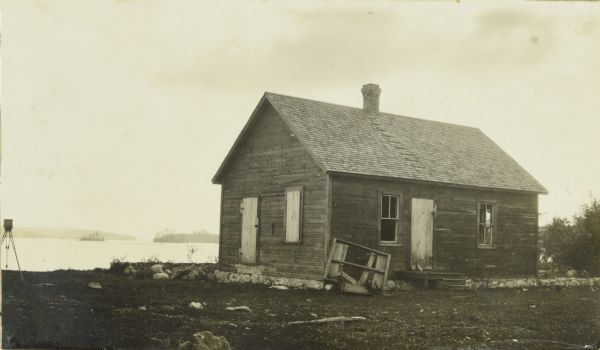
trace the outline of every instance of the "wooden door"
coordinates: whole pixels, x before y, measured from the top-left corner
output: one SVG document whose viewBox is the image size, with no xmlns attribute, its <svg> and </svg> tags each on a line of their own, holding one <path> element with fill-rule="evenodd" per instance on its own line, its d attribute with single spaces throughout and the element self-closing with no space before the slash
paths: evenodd
<svg viewBox="0 0 600 350">
<path fill-rule="evenodd" d="M 434 205 L 433 200 L 428 199 L 412 198 L 411 228 L 411 247 L 410 266 L 414 270 L 432 269 L 433 256 L 433 221 Z"/>
<path fill-rule="evenodd" d="M 242 263 L 251 264 L 256 264 L 257 241 L 258 221 L 258 197 L 250 197 L 248 198 L 243 198 L 241 207 L 242 219 L 241 239 L 240 256 Z"/>
</svg>

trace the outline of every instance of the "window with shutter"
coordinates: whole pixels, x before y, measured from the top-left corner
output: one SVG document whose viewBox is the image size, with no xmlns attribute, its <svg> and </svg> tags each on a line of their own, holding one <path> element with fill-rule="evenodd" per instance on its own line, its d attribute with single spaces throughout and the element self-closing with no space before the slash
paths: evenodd
<svg viewBox="0 0 600 350">
<path fill-rule="evenodd" d="M 286 188 L 286 200 L 285 223 L 285 242 L 290 243 L 297 243 L 301 242 L 302 222 L 302 198 L 303 192 L 301 187 Z"/>
</svg>

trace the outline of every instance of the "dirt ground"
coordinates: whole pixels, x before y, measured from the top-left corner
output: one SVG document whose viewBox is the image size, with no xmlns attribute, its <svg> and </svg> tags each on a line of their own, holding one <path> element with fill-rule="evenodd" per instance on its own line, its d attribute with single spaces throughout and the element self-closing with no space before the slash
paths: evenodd
<svg viewBox="0 0 600 350">
<path fill-rule="evenodd" d="M 26 283 L 21 283 L 17 272 L 3 272 L 3 348 L 171 348 L 198 330 L 207 330 L 226 337 L 234 349 L 578 349 L 589 343 L 595 349 L 600 339 L 600 291 L 588 288 L 466 291 L 418 290 L 407 292 L 395 292 L 388 296 L 343 295 L 332 291 L 270 289 L 261 285 L 224 284 L 212 282 L 139 279 L 97 271 L 24 272 Z M 363 316 L 368 320 L 342 323 L 286 325 L 290 321 L 308 320 L 333 316 Z M 207 303 L 204 310 L 194 310 L 188 306 L 193 301 Z M 252 312 L 225 310 L 229 306 L 248 306 Z M 102 289 L 88 288 L 88 282 L 100 282 Z"/>
</svg>

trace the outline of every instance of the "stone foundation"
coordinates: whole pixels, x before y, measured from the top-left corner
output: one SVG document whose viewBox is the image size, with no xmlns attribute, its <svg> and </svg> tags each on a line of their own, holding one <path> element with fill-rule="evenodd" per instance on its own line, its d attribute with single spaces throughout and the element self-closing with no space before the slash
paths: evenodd
<svg viewBox="0 0 600 350">
<path fill-rule="evenodd" d="M 300 289 L 314 289 L 319 290 L 324 289 L 324 284 L 322 281 L 291 278 L 266 276 L 259 274 L 238 273 L 215 270 L 215 278 L 219 281 L 225 283 L 244 283 L 263 284 L 268 286 L 277 285 Z"/>
<path fill-rule="evenodd" d="M 492 289 L 501 288 L 518 288 L 541 287 L 580 287 L 578 286 L 600 287 L 600 277 L 586 278 L 559 277 L 553 278 L 538 279 L 534 278 L 512 279 L 495 279 L 487 281 L 475 281 L 470 279 L 466 281 L 466 288 L 471 289 L 488 288 Z"/>
<path fill-rule="evenodd" d="M 510 279 L 492 279 L 485 281 L 477 281 L 470 279 L 466 280 L 465 289 L 476 289 L 519 288 L 546 287 L 577 287 L 584 286 L 600 288 L 600 277 L 586 278 L 579 278 L 560 277 L 542 279 L 532 278 Z M 215 270 L 214 275 L 217 280 L 224 283 L 244 283 L 263 284 L 268 286 L 277 285 L 300 289 L 311 289 L 320 290 L 325 288 L 324 281 L 279 277 L 274 277 L 257 274 L 227 272 Z M 396 281 L 388 280 L 386 289 L 390 291 L 395 290 L 409 291 L 415 288 L 410 282 L 401 280 Z"/>
</svg>

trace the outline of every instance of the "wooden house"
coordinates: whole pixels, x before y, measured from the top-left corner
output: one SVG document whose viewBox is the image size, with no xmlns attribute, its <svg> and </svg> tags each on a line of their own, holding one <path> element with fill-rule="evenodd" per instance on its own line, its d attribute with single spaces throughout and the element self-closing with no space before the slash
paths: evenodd
<svg viewBox="0 0 600 350">
<path fill-rule="evenodd" d="M 379 112 L 379 85 L 363 85 L 363 109 L 270 93 L 264 94 L 213 179 L 213 183 L 221 185 L 221 207 L 219 261 L 221 270 L 260 273 L 265 275 L 314 279 L 322 279 L 331 240 L 336 237 L 391 254 L 390 273 L 405 271 L 438 271 L 457 272 L 475 276 L 531 276 L 536 274 L 538 218 L 538 194 L 548 193 L 545 188 L 479 129 Z"/>
</svg>

